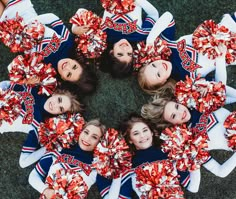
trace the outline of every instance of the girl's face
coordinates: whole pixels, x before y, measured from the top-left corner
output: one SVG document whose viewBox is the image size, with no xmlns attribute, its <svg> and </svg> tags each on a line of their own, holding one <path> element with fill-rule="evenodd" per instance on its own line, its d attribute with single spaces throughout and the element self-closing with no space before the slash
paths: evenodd
<svg viewBox="0 0 236 199">
<path fill-rule="evenodd" d="M 151 64 L 146 65 L 144 71 L 143 75 L 146 77 L 147 83 L 150 86 L 163 85 L 167 80 L 170 76 L 172 70 L 172 66 L 171 62 L 163 60 L 156 60 L 156 61 L 149 63 Z"/>
<path fill-rule="evenodd" d="M 74 82 L 78 81 L 82 72 L 82 68 L 80 64 L 76 61 L 72 59 L 68 58 L 64 58 L 59 61 L 57 65 L 58 72 L 63 80 L 67 81 Z"/>
<path fill-rule="evenodd" d="M 153 134 L 150 129 L 145 123 L 141 122 L 136 122 L 133 126 L 131 130 L 130 131 L 130 144 L 134 144 L 136 149 L 138 150 L 145 149 L 150 148 L 148 147 L 152 146 L 153 138 Z"/>
<path fill-rule="evenodd" d="M 129 42 L 125 39 L 122 39 L 120 40 L 114 44 L 113 49 L 110 53 L 112 53 L 114 56 L 115 57 L 121 62 L 123 62 L 130 63 L 132 60 L 133 53 L 133 49 Z"/>
<path fill-rule="evenodd" d="M 189 111 L 188 108 L 181 104 L 171 101 L 167 103 L 164 109 L 164 114 L 163 112 L 164 119 L 172 124 L 182 124 L 188 122 L 190 120 L 191 116 Z"/>
<path fill-rule="evenodd" d="M 84 128 L 79 137 L 79 145 L 82 150 L 87 151 L 93 151 L 99 142 L 102 135 L 101 129 L 98 127 L 93 125 L 89 125 L 85 128 Z"/>
<path fill-rule="evenodd" d="M 70 111 L 71 105 L 71 101 L 69 97 L 65 95 L 57 94 L 55 94 L 46 100 L 46 101 L 44 105 L 44 109 L 48 112 L 55 115 L 64 113 Z"/>
</svg>

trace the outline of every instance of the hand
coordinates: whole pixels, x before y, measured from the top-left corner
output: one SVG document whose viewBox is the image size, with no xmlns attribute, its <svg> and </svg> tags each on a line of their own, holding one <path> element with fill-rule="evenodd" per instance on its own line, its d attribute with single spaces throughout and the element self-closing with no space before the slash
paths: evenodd
<svg viewBox="0 0 236 199">
<path fill-rule="evenodd" d="M 87 32 L 88 32 L 89 28 L 89 26 L 87 25 L 82 26 L 74 25 L 73 25 L 72 29 L 72 33 L 79 36 Z"/>
<path fill-rule="evenodd" d="M 55 193 L 53 189 L 47 188 L 43 191 L 43 195 L 48 199 L 51 199 Z"/>
<path fill-rule="evenodd" d="M 219 50 L 221 54 L 220 56 L 225 58 L 226 52 L 227 52 L 227 48 L 226 45 L 222 44 L 221 43 L 218 47 Z"/>
<path fill-rule="evenodd" d="M 29 85 L 38 84 L 40 83 L 40 78 L 37 76 L 36 76 L 26 79 L 24 83 Z"/>
<path fill-rule="evenodd" d="M 201 94 L 201 97 L 205 97 L 206 96 L 208 91 L 207 87 L 199 87 L 198 89 L 197 87 L 197 91 Z"/>
</svg>

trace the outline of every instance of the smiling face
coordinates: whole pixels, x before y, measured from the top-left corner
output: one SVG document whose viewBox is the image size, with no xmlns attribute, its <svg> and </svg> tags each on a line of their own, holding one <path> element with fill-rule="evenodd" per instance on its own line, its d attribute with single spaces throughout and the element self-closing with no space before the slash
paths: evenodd
<svg viewBox="0 0 236 199">
<path fill-rule="evenodd" d="M 64 113 L 70 111 L 71 107 L 71 101 L 69 97 L 65 95 L 55 94 L 46 100 L 46 101 L 44 105 L 44 109 L 48 112 L 55 115 Z"/>
<path fill-rule="evenodd" d="M 171 62 L 163 60 L 156 60 L 156 61 L 149 63 L 151 64 L 146 65 L 144 70 L 143 74 L 146 78 L 147 82 L 147 85 L 151 87 L 151 86 L 162 85 L 167 81 L 170 76 L 172 70 L 172 66 Z"/>
<path fill-rule="evenodd" d="M 101 129 L 99 127 L 92 125 L 88 125 L 88 126 L 84 128 L 79 137 L 79 145 L 82 150 L 87 151 L 93 151 L 99 142 L 102 135 Z"/>
<path fill-rule="evenodd" d="M 122 39 L 120 40 L 114 44 L 113 49 L 112 51 L 111 49 L 111 52 L 115 58 L 116 57 L 120 62 L 124 62 L 129 63 L 132 61 L 133 52 L 133 49 L 130 43 L 125 39 Z"/>
<path fill-rule="evenodd" d="M 172 124 L 182 124 L 188 122 L 190 120 L 191 116 L 189 111 L 188 108 L 178 103 L 170 101 L 170 102 L 167 103 L 164 109 L 164 111 L 163 115 L 164 119 Z"/>
<path fill-rule="evenodd" d="M 60 60 L 57 65 L 58 72 L 63 80 L 67 81 L 74 82 L 78 81 L 83 70 L 80 64 L 75 60 L 69 58 L 65 58 Z"/>
<path fill-rule="evenodd" d="M 150 129 L 145 123 L 141 122 L 136 122 L 133 126 L 131 130 L 130 131 L 130 144 L 134 144 L 135 148 L 138 150 L 146 149 L 152 146 L 153 136 L 153 134 Z"/>
</svg>

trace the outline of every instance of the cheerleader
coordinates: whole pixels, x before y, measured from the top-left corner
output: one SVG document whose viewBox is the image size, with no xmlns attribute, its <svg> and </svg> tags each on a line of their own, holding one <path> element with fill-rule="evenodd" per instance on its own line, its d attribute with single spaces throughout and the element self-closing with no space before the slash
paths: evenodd
<svg viewBox="0 0 236 199">
<path fill-rule="evenodd" d="M 0 19 L 1 22 L 7 19 L 11 19 L 16 17 L 16 13 L 17 14 L 24 19 L 24 23 L 29 24 L 36 20 L 42 24 L 44 28 L 44 34 L 42 39 L 32 49 L 28 49 L 28 53 L 38 52 L 44 59 L 45 64 L 51 63 L 53 67 L 58 73 L 61 80 L 72 83 L 74 83 L 69 85 L 75 85 L 77 86 L 72 88 L 79 88 L 79 90 L 85 93 L 89 93 L 95 90 L 96 86 L 96 75 L 84 65 L 83 59 L 77 57 L 75 51 L 74 37 L 69 31 L 61 20 L 55 15 L 51 13 L 37 15 L 30 0 L 11 0 L 3 2 L 5 7 L 2 15 Z M 32 80 L 37 83 L 38 79 Z M 69 89 L 69 86 L 65 87 Z"/>
<path fill-rule="evenodd" d="M 132 198 L 132 193 L 134 190 L 140 199 L 143 192 L 138 188 L 137 184 L 138 182 L 136 177 L 137 177 L 136 171 L 141 168 L 144 168 L 147 164 L 157 163 L 163 160 L 168 160 L 167 154 L 163 153 L 159 147 L 159 140 L 155 139 L 155 135 L 156 131 L 150 123 L 146 120 L 140 116 L 135 114 L 131 114 L 128 120 L 127 120 L 121 125 L 121 129 L 130 148 L 133 153 L 132 163 L 133 171 L 135 172 L 126 172 L 123 176 L 121 183 L 120 198 Z M 199 187 L 200 181 L 200 174 L 199 170 L 192 172 L 182 172 L 178 171 L 180 178 L 179 180 L 183 187 L 192 192 L 197 192 Z M 177 198 L 176 194 L 173 198 Z"/>
<path fill-rule="evenodd" d="M 49 185 L 50 181 L 47 181 L 47 176 L 51 176 L 57 172 L 62 168 L 66 170 L 74 171 L 74 175 L 78 175 L 82 177 L 82 181 L 81 181 L 76 185 L 82 184 L 80 188 L 82 190 L 80 194 L 81 197 L 85 197 L 88 191 L 92 185 L 96 182 L 98 178 L 96 170 L 92 165 L 93 155 L 93 151 L 98 143 L 99 143 L 100 139 L 105 131 L 105 127 L 97 120 L 92 120 L 86 123 L 79 137 L 77 144 L 69 149 L 63 149 L 60 153 L 56 152 L 52 152 L 45 154 L 37 164 L 35 168 L 32 171 L 29 176 L 29 182 L 32 187 L 47 198 L 51 198 L 54 194 L 58 194 L 58 190 L 55 190 Z M 64 190 L 65 194 L 68 193 Z"/>
</svg>

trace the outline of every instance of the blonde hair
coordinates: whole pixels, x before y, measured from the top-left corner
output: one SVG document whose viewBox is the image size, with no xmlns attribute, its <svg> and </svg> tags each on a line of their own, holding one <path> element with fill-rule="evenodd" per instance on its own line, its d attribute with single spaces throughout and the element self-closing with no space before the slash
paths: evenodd
<svg viewBox="0 0 236 199">
<path fill-rule="evenodd" d="M 154 125 L 155 123 L 156 128 L 160 131 L 167 127 L 173 125 L 165 120 L 163 116 L 166 104 L 171 101 L 174 101 L 175 97 L 174 96 L 172 87 L 165 87 L 165 89 L 161 89 L 156 92 L 156 93 L 147 104 L 144 104 L 141 109 L 141 114 L 145 119 L 149 119 Z"/>
<path fill-rule="evenodd" d="M 106 126 L 101 123 L 99 119 L 93 119 L 87 122 L 86 123 L 83 128 L 84 130 L 87 126 L 91 125 L 95 126 L 99 128 L 100 128 L 102 135 L 104 135 L 106 130 Z"/>
<path fill-rule="evenodd" d="M 159 91 L 157 90 L 162 90 L 164 86 L 164 90 L 165 88 L 166 87 L 173 87 L 174 89 L 174 86 L 176 82 L 176 81 L 171 78 L 168 78 L 167 82 L 163 85 L 161 84 L 157 84 L 153 86 L 148 85 L 147 77 L 144 75 L 145 70 L 147 65 L 145 66 L 144 66 L 139 70 L 138 75 L 138 82 L 142 90 L 147 93 L 151 95 L 153 95 L 157 92 Z"/>
<path fill-rule="evenodd" d="M 81 104 L 78 100 L 76 96 L 77 95 L 72 94 L 70 91 L 62 89 L 56 89 L 54 92 L 54 94 L 64 95 L 68 97 L 69 97 L 71 103 L 70 112 L 75 113 L 83 111 L 82 105 Z"/>
</svg>

